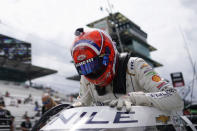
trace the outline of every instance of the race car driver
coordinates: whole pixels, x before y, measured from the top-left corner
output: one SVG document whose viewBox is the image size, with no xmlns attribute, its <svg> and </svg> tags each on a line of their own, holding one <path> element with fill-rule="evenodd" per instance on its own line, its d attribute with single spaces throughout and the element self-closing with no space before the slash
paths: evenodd
<svg viewBox="0 0 197 131">
<path fill-rule="evenodd" d="M 154 70 L 150 65 L 141 58 L 136 57 L 132 57 L 128 54 L 118 52 L 115 44 L 107 33 L 103 31 L 98 29 L 93 29 L 85 30 L 82 28 L 78 28 L 75 33 L 76 37 L 73 44 L 71 48 L 71 54 L 74 61 L 74 64 L 78 72 L 81 76 L 80 85 L 80 90 L 79 94 L 78 99 L 72 106 L 88 106 L 96 104 L 97 105 L 109 105 L 112 107 L 116 107 L 120 110 L 124 106 L 126 107 L 126 111 L 130 111 L 133 104 L 134 105 L 149 106 L 153 106 L 161 110 L 167 111 L 176 110 L 181 110 L 183 107 L 183 102 L 181 98 L 178 94 L 176 90 L 156 72 Z"/>
</svg>

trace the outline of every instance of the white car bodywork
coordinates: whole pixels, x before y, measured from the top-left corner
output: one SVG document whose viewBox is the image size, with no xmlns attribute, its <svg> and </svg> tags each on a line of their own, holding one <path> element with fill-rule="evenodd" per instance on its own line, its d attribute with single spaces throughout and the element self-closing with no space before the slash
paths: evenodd
<svg viewBox="0 0 197 131">
<path fill-rule="evenodd" d="M 51 119 L 51 121 L 46 124 L 41 130 L 44 131 L 68 130 L 103 130 L 101 131 L 108 130 L 141 130 L 139 131 L 145 130 L 149 128 L 152 128 L 152 130 L 157 130 L 156 126 L 166 126 L 170 125 L 176 130 L 180 130 L 184 128 L 184 123 L 181 119 L 180 115 L 176 113 L 163 112 L 157 109 L 152 107 L 138 106 L 134 106 L 132 107 L 132 111 L 128 113 L 123 110 L 120 111 L 115 108 L 113 108 L 106 106 L 95 106 L 91 107 L 81 107 L 73 108 L 61 111 L 60 113 Z"/>
</svg>

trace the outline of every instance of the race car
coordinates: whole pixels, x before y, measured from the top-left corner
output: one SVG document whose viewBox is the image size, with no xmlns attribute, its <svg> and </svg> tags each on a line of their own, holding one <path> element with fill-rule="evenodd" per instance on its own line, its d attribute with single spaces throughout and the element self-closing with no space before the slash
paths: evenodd
<svg viewBox="0 0 197 131">
<path fill-rule="evenodd" d="M 32 131 L 38 130 L 45 131 L 74 131 L 74 130 L 81 131 L 185 131 L 189 130 L 196 131 L 196 129 L 192 123 L 186 117 L 182 116 L 177 112 L 163 112 L 153 107 L 141 106 L 132 106 L 132 110 L 130 112 L 126 112 L 123 108 L 122 110 L 117 110 L 116 108 L 112 108 L 108 106 L 99 106 L 81 107 L 77 107 L 73 108 L 72 106 L 68 105 L 61 105 L 50 110 L 44 114 L 42 118 L 38 121 L 32 129 Z M 48 117 L 51 116 L 53 117 Z"/>
</svg>

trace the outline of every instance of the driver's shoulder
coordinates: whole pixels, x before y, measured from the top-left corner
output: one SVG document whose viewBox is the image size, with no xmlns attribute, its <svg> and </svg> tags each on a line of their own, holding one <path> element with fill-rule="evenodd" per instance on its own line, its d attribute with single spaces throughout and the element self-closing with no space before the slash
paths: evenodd
<svg viewBox="0 0 197 131">
<path fill-rule="evenodd" d="M 135 74 L 135 71 L 139 62 L 144 60 L 138 57 L 130 57 L 127 64 L 127 72 L 133 74 Z"/>
</svg>

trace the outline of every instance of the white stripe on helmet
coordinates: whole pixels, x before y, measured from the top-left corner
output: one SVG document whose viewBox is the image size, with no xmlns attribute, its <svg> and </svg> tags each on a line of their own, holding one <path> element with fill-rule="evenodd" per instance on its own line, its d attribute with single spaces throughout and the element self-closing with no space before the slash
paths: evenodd
<svg viewBox="0 0 197 131">
<path fill-rule="evenodd" d="M 72 49 L 72 55 L 73 57 L 73 52 L 75 49 L 76 48 L 80 46 L 87 46 L 94 50 L 97 55 L 99 55 L 100 51 L 99 53 L 99 50 L 92 45 L 88 43 L 81 43 L 77 45 Z"/>
</svg>

